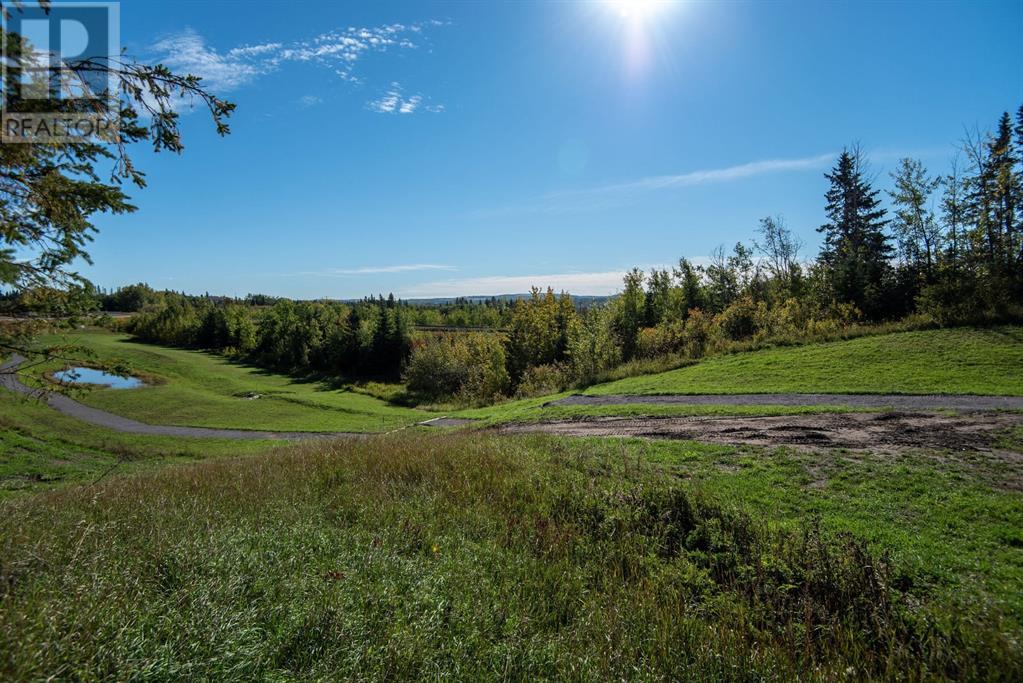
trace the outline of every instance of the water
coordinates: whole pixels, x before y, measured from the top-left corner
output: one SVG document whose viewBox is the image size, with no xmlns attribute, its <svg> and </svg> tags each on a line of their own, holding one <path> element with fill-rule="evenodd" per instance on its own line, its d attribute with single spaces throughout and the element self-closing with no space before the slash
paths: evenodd
<svg viewBox="0 0 1023 683">
<path fill-rule="evenodd" d="M 136 388 L 144 384 L 140 379 L 133 377 L 123 377 L 92 368 L 74 367 L 69 369 L 55 373 L 54 377 L 63 382 L 78 384 L 85 384 L 104 385 L 114 389 L 127 389 Z"/>
</svg>

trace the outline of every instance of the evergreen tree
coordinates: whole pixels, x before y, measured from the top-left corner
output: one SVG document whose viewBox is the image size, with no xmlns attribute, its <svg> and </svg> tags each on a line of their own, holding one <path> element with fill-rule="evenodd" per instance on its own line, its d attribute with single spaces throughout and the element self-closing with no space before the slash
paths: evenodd
<svg viewBox="0 0 1023 683">
<path fill-rule="evenodd" d="M 885 210 L 880 205 L 878 193 L 864 176 L 864 161 L 858 149 L 842 151 L 834 170 L 824 176 L 832 183 L 826 194 L 826 212 L 829 220 L 817 230 L 825 235 L 819 259 L 827 274 L 833 296 L 841 303 L 852 303 L 871 319 L 879 319 L 894 311 L 886 298 L 891 267 L 889 261 L 892 249 L 884 229 L 887 223 Z"/>
<path fill-rule="evenodd" d="M 5 23 L 0 33 L 5 65 L 0 91 L 5 115 L 54 111 L 72 118 L 81 115 L 98 116 L 119 131 L 119 144 L 106 144 L 101 138 L 35 139 L 28 135 L 19 144 L 0 144 L 0 288 L 28 294 L 34 312 L 56 320 L 86 312 L 91 304 L 80 294 L 90 286 L 74 269 L 75 263 L 89 263 L 87 247 L 97 229 L 93 222 L 98 214 L 129 214 L 136 209 L 125 190 L 125 182 L 144 188 L 147 180 L 128 154 L 148 142 L 157 151 L 182 152 L 183 145 L 179 127 L 179 101 L 192 98 L 210 111 L 217 133 L 228 134 L 227 120 L 235 106 L 207 92 L 198 76 L 175 74 L 162 65 L 147 65 L 116 54 L 107 59 L 61 59 L 59 63 L 40 67 L 36 47 Z M 38 330 L 38 320 L 26 319 L 0 326 L 0 351 L 35 356 L 31 338 Z M 41 85 L 59 81 L 62 88 L 91 96 L 42 101 L 31 93 Z M 23 9 L 22 2 L 0 2 L 0 12 L 5 18 Z M 98 93 L 88 85 L 108 77 L 113 87 Z"/>
<path fill-rule="evenodd" d="M 989 156 L 991 167 L 991 204 L 993 211 L 993 222 L 996 226 L 999 243 L 1000 269 L 1006 274 L 1010 274 L 1014 268 L 1019 238 L 1016 223 L 1016 213 L 1019 200 L 1019 180 L 1016 168 L 1016 156 L 1012 138 L 1013 132 L 1010 115 L 1005 111 L 999 121 L 997 131 L 989 146 Z"/>
</svg>

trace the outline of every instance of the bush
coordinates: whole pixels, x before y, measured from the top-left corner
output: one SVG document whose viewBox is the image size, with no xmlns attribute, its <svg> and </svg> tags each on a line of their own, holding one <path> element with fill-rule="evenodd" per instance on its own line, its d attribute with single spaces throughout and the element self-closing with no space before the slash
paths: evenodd
<svg viewBox="0 0 1023 683">
<path fill-rule="evenodd" d="M 462 403 L 475 404 L 491 402 L 506 392 L 509 384 L 504 347 L 499 336 L 477 333 L 462 335 L 449 335 L 438 337 L 416 344 L 405 370 L 404 379 L 410 392 L 435 400 L 456 400 Z"/>
<path fill-rule="evenodd" d="M 713 321 L 711 316 L 705 314 L 699 309 L 691 309 L 686 321 L 682 343 L 682 349 L 689 358 L 696 359 L 705 355 L 714 333 Z"/>
<path fill-rule="evenodd" d="M 548 364 L 528 368 L 523 375 L 516 391 L 516 398 L 527 398 L 555 393 L 563 390 L 570 385 L 570 374 L 564 366 L 556 364 Z"/>
<path fill-rule="evenodd" d="M 410 392 L 434 399 L 452 397 L 457 393 L 467 378 L 466 369 L 463 364 L 457 362 L 451 350 L 453 345 L 442 339 L 428 343 L 414 345 L 412 354 L 406 366 L 403 378 Z"/>
<path fill-rule="evenodd" d="M 767 316 L 766 305 L 762 302 L 757 303 L 751 297 L 745 296 L 736 300 L 717 316 L 717 323 L 725 337 L 731 340 L 736 341 L 752 338 L 761 328 Z"/>
</svg>

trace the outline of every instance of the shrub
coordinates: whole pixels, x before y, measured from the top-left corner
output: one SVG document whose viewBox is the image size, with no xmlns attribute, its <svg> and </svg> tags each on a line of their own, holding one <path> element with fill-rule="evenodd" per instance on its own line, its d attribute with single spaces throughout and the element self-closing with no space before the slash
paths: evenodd
<svg viewBox="0 0 1023 683">
<path fill-rule="evenodd" d="M 521 398 L 535 397 L 558 392 L 564 390 L 570 383 L 570 374 L 564 366 L 557 364 L 548 364 L 528 368 L 523 375 L 516 391 L 516 397 Z"/>
<path fill-rule="evenodd" d="M 717 316 L 716 321 L 722 332 L 729 339 L 735 341 L 752 338 L 758 331 L 766 317 L 766 306 L 763 302 L 757 303 L 751 297 L 745 296 L 736 300 Z"/>
<path fill-rule="evenodd" d="M 504 347 L 499 336 L 477 333 L 462 335 L 444 335 L 416 345 L 405 369 L 404 378 L 410 392 L 435 400 L 454 399 L 463 403 L 481 403 L 490 402 L 506 392 L 509 384 Z"/>
<path fill-rule="evenodd" d="M 463 336 L 455 346 L 456 354 L 461 356 L 465 367 L 465 375 L 462 385 L 457 393 L 460 400 L 465 403 L 489 403 L 497 399 L 507 391 L 510 381 L 506 366 L 506 357 L 504 347 L 499 336 L 475 333 Z"/>
<path fill-rule="evenodd" d="M 711 316 L 705 314 L 699 309 L 691 309 L 685 324 L 682 349 L 689 358 L 696 359 L 704 355 L 713 336 L 713 321 Z"/>
<path fill-rule="evenodd" d="M 406 366 L 403 378 L 410 392 L 434 399 L 454 396 L 464 383 L 467 375 L 465 365 L 458 363 L 451 350 L 452 344 L 443 338 L 432 342 L 415 345 L 410 358 Z"/>
</svg>

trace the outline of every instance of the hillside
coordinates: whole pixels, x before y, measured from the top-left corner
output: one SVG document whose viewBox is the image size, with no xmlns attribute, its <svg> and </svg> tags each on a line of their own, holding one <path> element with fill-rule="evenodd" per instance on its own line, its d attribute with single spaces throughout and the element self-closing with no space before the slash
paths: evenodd
<svg viewBox="0 0 1023 683">
<path fill-rule="evenodd" d="M 702 394 L 771 393 L 871 393 L 1023 395 L 1023 326 L 1003 326 L 982 329 L 966 328 L 927 330 L 866 337 L 829 343 L 777 348 L 712 358 L 673 371 L 629 378 L 588 388 L 586 394 Z"/>
<path fill-rule="evenodd" d="M 49 343 L 70 343 L 87 349 L 98 360 L 108 364 L 122 364 L 149 381 L 146 387 L 129 391 L 97 389 L 77 397 L 87 405 L 147 423 L 155 424 L 264 430 L 326 432 L 378 432 L 405 426 L 430 417 L 430 413 L 393 405 L 375 396 L 313 376 L 298 377 L 274 373 L 212 354 L 135 342 L 124 336 L 98 330 L 90 330 L 65 337 L 48 339 Z M 55 369 L 61 365 L 54 363 L 43 368 Z"/>
</svg>

